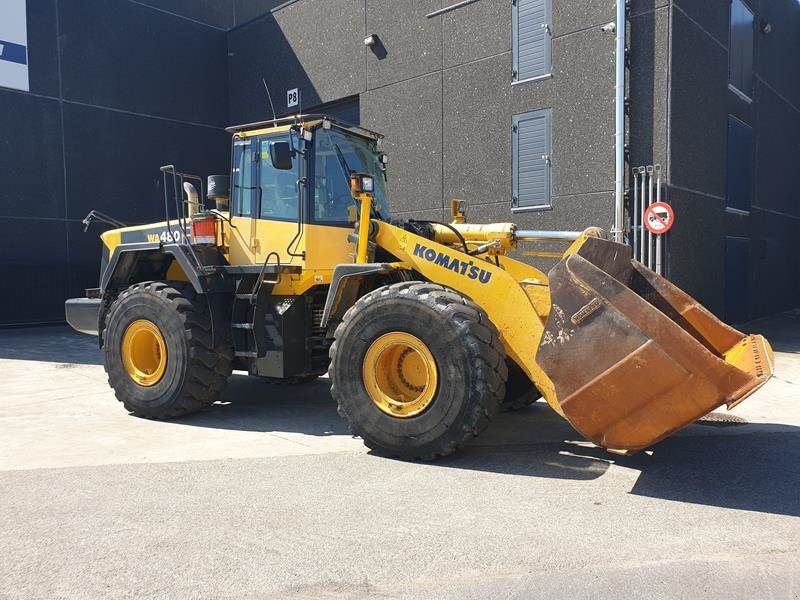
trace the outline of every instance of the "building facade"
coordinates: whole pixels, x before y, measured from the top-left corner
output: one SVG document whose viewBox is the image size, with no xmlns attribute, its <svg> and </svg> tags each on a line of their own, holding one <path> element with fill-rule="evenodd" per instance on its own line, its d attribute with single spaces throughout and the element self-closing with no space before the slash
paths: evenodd
<svg viewBox="0 0 800 600">
<path fill-rule="evenodd" d="M 470 221 L 515 221 L 525 228 L 573 230 L 596 224 L 608 230 L 613 226 L 615 174 L 615 2 L 611 0 L 298 0 L 282 3 L 263 0 L 105 0 L 27 0 L 27 64 L 31 91 L 0 89 L 0 168 L 6 182 L 0 189 L 0 220 L 10 234 L 3 238 L 3 279 L 19 291 L 4 295 L 2 323 L 60 321 L 63 298 L 95 285 L 100 253 L 96 228 L 84 235 L 80 221 L 92 207 L 127 222 L 143 222 L 161 217 L 160 165 L 170 163 L 203 175 L 228 171 L 228 141 L 223 125 L 271 118 L 265 82 L 277 115 L 321 109 L 385 134 L 392 210 L 397 217 L 448 219 L 450 198 L 466 199 Z M 667 275 L 719 314 L 735 323 L 795 306 L 800 279 L 800 264 L 790 245 L 800 222 L 800 205 L 792 188 L 792 168 L 800 159 L 800 4 L 795 0 L 632 0 L 628 5 L 627 165 L 661 164 L 665 179 L 664 197 L 677 212 L 665 255 Z M 296 89 L 298 106 L 288 106 L 289 92 Z"/>
</svg>

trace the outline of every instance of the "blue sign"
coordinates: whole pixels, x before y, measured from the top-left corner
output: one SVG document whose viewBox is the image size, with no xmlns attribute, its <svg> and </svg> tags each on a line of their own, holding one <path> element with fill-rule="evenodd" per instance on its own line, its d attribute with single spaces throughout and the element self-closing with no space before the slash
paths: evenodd
<svg viewBox="0 0 800 600">
<path fill-rule="evenodd" d="M 0 60 L 3 60 L 24 65 L 27 65 L 27 48 L 23 45 L 5 41 L 0 38 Z"/>
</svg>

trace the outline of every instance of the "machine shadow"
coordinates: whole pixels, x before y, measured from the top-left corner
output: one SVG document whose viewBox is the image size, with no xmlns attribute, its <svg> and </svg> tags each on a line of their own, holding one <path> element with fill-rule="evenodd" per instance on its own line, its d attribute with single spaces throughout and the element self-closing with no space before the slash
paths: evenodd
<svg viewBox="0 0 800 600">
<path fill-rule="evenodd" d="M 349 434 L 347 426 L 338 415 L 336 405 L 330 395 L 330 386 L 328 379 L 324 378 L 298 385 L 271 384 L 261 379 L 241 374 L 234 374 L 231 378 L 221 400 L 202 412 L 175 419 L 171 422 L 197 427 L 260 432 L 292 432 L 318 436 L 345 435 Z"/>
<path fill-rule="evenodd" d="M 76 332 L 66 325 L 36 326 L 21 328 L 0 329 L 0 359 L 49 362 L 53 363 L 70 364 L 102 365 L 103 361 L 97 337 Z"/>
<path fill-rule="evenodd" d="M 602 449 L 574 441 L 580 436 L 566 426 L 568 434 L 561 443 L 546 442 L 534 447 L 518 446 L 470 446 L 454 457 L 433 464 L 448 468 L 471 469 L 527 476 L 590 480 L 601 476 L 612 464 L 640 472 L 637 481 L 629 493 L 640 496 L 726 508 L 800 517 L 800 428 L 786 425 L 707 423 L 693 424 L 684 434 L 662 441 L 651 451 L 628 457 L 615 456 Z M 535 444 L 535 429 L 529 444 Z M 725 427 L 714 432 L 711 427 Z"/>
<path fill-rule="evenodd" d="M 619 465 L 637 469 L 642 472 L 630 493 L 641 496 L 727 508 L 793 516 L 800 515 L 800 428 L 767 424 L 748 424 L 743 435 L 687 436 L 668 439 L 657 446 L 651 455 L 643 454 L 617 461 Z"/>
<path fill-rule="evenodd" d="M 452 457 L 422 464 L 430 468 L 453 468 L 530 477 L 589 481 L 599 478 L 613 465 L 637 471 L 639 475 L 631 494 L 674 501 L 800 517 L 800 428 L 771 424 L 709 422 L 692 425 L 684 433 L 657 444 L 652 451 L 629 457 L 616 456 L 589 444 L 564 421 L 542 402 L 522 410 L 498 415 L 490 428 Z M 222 401 L 203 412 L 173 421 L 188 426 L 264 432 L 294 432 L 317 436 L 348 435 L 348 428 L 338 415 L 325 378 L 297 386 L 273 385 L 253 377 L 234 375 Z"/>
</svg>

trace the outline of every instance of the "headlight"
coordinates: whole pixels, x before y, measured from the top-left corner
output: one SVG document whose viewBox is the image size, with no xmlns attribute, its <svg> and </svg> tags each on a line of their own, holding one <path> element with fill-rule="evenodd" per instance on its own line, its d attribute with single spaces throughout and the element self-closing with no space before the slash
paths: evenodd
<svg viewBox="0 0 800 600">
<path fill-rule="evenodd" d="M 370 175 L 360 174 L 354 173 L 350 179 L 350 188 L 353 193 L 374 193 L 374 178 Z"/>
</svg>

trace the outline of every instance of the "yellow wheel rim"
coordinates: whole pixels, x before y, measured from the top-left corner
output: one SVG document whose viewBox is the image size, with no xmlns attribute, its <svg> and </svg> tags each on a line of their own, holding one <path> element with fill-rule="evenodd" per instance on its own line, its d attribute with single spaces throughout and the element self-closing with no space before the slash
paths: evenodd
<svg viewBox="0 0 800 600">
<path fill-rule="evenodd" d="M 432 403 L 437 391 L 438 375 L 435 359 L 425 344 L 415 336 L 402 332 L 391 332 L 383 335 L 375 340 L 368 349 L 363 362 L 363 379 L 367 393 L 378 408 L 393 417 L 404 418 L 412 417 L 421 413 Z"/>
<path fill-rule="evenodd" d="M 160 381 L 164 374 L 167 362 L 167 355 L 166 346 L 163 336 L 157 326 L 149 320 L 142 319 L 132 322 L 126 329 L 122 337 L 121 352 L 124 368 L 133 381 L 139 385 L 146 387 L 154 385 Z"/>
</svg>

